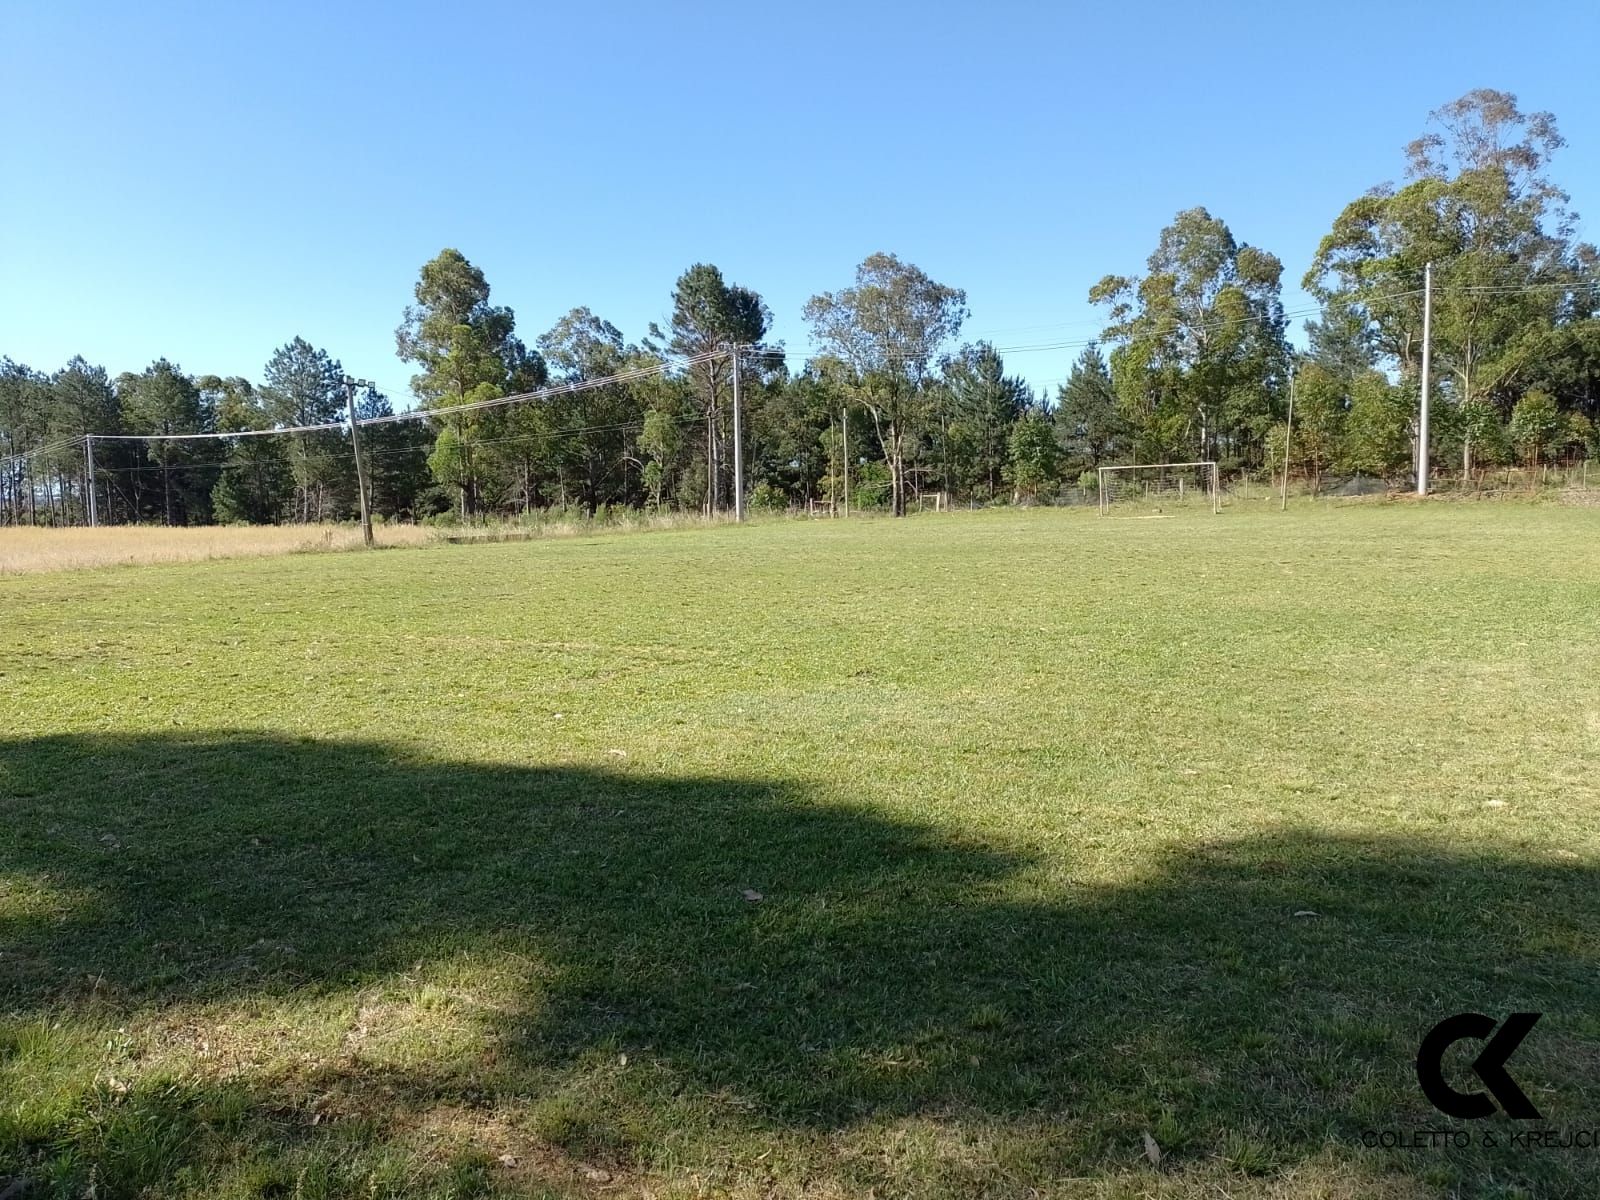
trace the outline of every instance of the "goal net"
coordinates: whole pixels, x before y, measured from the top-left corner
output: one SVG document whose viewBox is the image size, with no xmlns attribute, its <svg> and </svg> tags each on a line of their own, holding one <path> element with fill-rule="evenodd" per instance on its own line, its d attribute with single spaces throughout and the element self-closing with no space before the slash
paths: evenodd
<svg viewBox="0 0 1600 1200">
<path fill-rule="evenodd" d="M 1220 507 L 1220 486 L 1217 464 L 1213 461 L 1168 464 L 1141 464 L 1099 467 L 1099 508 L 1102 515 L 1108 514 L 1115 508 L 1156 512 L 1172 508 L 1209 508 L 1214 514 Z"/>
</svg>

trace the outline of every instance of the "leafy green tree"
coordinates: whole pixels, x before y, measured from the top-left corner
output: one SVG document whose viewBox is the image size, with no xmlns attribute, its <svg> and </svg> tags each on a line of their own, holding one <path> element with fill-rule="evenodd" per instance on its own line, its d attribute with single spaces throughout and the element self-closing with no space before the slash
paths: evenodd
<svg viewBox="0 0 1600 1200">
<path fill-rule="evenodd" d="M 75 356 L 65 367 L 49 375 L 0 357 L 0 456 L 28 455 L 8 461 L 0 472 L 0 522 L 63 523 L 87 519 L 89 482 L 83 437 L 88 434 L 110 435 L 124 432 L 119 399 L 106 370 Z M 114 481 L 137 464 L 136 453 L 143 449 L 121 441 L 101 441 L 96 447 L 97 491 L 103 519 L 113 519 L 112 500 L 121 494 Z"/>
<path fill-rule="evenodd" d="M 428 467 L 434 479 L 447 487 L 459 489 L 464 493 L 472 483 L 472 477 L 463 440 L 458 434 L 453 424 L 447 422 L 438 430 L 432 449 L 427 458 Z"/>
<path fill-rule="evenodd" d="M 51 377 L 52 403 L 55 415 L 53 432 L 75 437 L 90 433 L 111 434 L 118 431 L 121 413 L 115 390 L 108 374 L 103 367 L 89 365 L 81 356 L 74 356 L 66 366 Z"/>
<path fill-rule="evenodd" d="M 546 402 L 530 401 L 506 405 L 486 415 L 481 426 L 484 437 L 479 463 L 485 475 L 496 480 L 493 490 L 505 504 L 518 503 L 525 514 L 541 499 L 541 489 L 553 472 L 556 459 L 556 430 L 553 426 L 554 412 Z"/>
<path fill-rule="evenodd" d="M 1053 422 L 1048 414 L 1035 410 L 1026 413 L 1013 426 L 1009 439 L 1010 474 L 1015 491 L 1015 498 L 1038 498 L 1041 494 L 1054 491 L 1060 480 L 1060 451 Z"/>
<path fill-rule="evenodd" d="M 292 428 L 336 422 L 344 416 L 343 368 L 338 360 L 298 336 L 275 351 L 264 367 L 260 415 L 266 424 Z M 295 486 L 294 519 L 304 522 L 328 519 L 335 496 L 344 491 L 353 494 L 353 462 L 345 452 L 343 435 L 333 431 L 289 434 L 289 462 Z"/>
<path fill-rule="evenodd" d="M 840 366 L 853 398 L 867 410 L 890 472 L 890 505 L 894 516 L 905 516 L 909 457 L 925 411 L 931 368 L 941 347 L 956 337 L 967 314 L 965 292 L 936 282 L 919 268 L 887 253 L 876 253 L 859 264 L 853 286 L 811 297 L 803 312 L 822 353 Z"/>
<path fill-rule="evenodd" d="M 47 394 L 48 380 L 43 374 L 7 358 L 0 358 L 0 435 L 7 456 L 27 452 L 42 444 L 47 427 L 49 399 Z"/>
<path fill-rule="evenodd" d="M 1567 413 L 1567 424 L 1563 448 L 1579 455 L 1587 455 L 1591 453 L 1596 439 L 1596 425 L 1588 416 L 1580 412 Z"/>
<path fill-rule="evenodd" d="M 1531 472 L 1535 472 L 1546 458 L 1559 450 L 1565 442 L 1571 426 L 1550 393 L 1535 389 L 1528 392 L 1514 405 L 1508 425 L 1509 441 Z"/>
<path fill-rule="evenodd" d="M 639 441 L 641 451 L 649 457 L 644 469 L 645 485 L 652 507 L 661 508 L 668 480 L 668 473 L 679 454 L 684 439 L 681 424 L 668 413 L 652 408 L 645 413 Z"/>
<path fill-rule="evenodd" d="M 1569 328 L 1575 300 L 1593 278 L 1595 249 L 1576 240 L 1567 196 L 1547 177 L 1549 159 L 1564 144 L 1551 113 L 1524 114 L 1511 94 L 1478 88 L 1430 115 L 1437 128 L 1407 146 L 1411 182 L 1400 189 L 1386 184 L 1347 205 L 1320 246 L 1304 283 L 1324 304 L 1324 325 L 1359 332 L 1377 362 L 1414 376 L 1420 363 L 1424 267 L 1434 263 L 1433 342 L 1442 393 L 1459 411 L 1484 396 L 1503 413 L 1532 382 L 1546 377 L 1551 360 L 1572 350 Z M 1470 473 L 1475 440 L 1469 433 L 1461 437 L 1462 468 Z M 1437 423 L 1441 432 L 1449 428 L 1449 416 Z"/>
<path fill-rule="evenodd" d="M 1550 340 L 1549 353 L 1535 374 L 1537 386 L 1557 397 L 1564 408 L 1582 414 L 1592 422 L 1600 419 L 1600 319 L 1595 314 L 1600 305 L 1600 274 L 1591 267 L 1585 271 L 1592 284 L 1585 290 L 1575 289 L 1568 297 L 1564 322 Z"/>
<path fill-rule="evenodd" d="M 778 489 L 785 497 L 785 507 L 829 495 L 830 449 L 825 438 L 839 420 L 839 394 L 815 372 L 809 369 L 792 376 L 778 369 L 751 389 L 752 402 L 746 410 L 751 420 L 751 477 Z"/>
<path fill-rule="evenodd" d="M 784 512 L 788 506 L 788 497 L 784 490 L 766 481 L 762 481 L 753 488 L 749 500 L 749 509 L 756 512 Z"/>
<path fill-rule="evenodd" d="M 1394 479 L 1411 467 L 1411 454 L 1415 391 L 1391 383 L 1381 372 L 1369 371 L 1358 377 L 1352 385 L 1349 410 L 1338 453 L 1338 465 L 1343 471 Z"/>
<path fill-rule="evenodd" d="M 864 457 L 851 463 L 849 483 L 849 503 L 852 510 L 861 511 L 879 510 L 891 507 L 893 482 L 890 470 L 886 463 L 878 459 Z"/>
<path fill-rule="evenodd" d="M 590 516 L 604 503 L 628 500 L 628 469 L 639 460 L 631 451 L 629 430 L 642 422 L 643 409 L 639 391 L 626 381 L 578 388 L 635 369 L 660 365 L 660 360 L 648 352 L 626 344 L 618 328 L 585 307 L 573 309 L 538 340 L 555 382 L 570 389 L 554 393 L 551 402 L 557 432 L 555 452 L 563 488 L 571 487 Z M 642 469 L 637 480 L 641 493 L 644 485 Z"/>
<path fill-rule="evenodd" d="M 1510 461 L 1510 447 L 1505 424 L 1496 405 L 1482 396 L 1475 396 L 1463 403 L 1457 412 L 1457 422 L 1461 439 L 1471 445 L 1470 467 L 1476 470 L 1480 479 L 1485 468 Z"/>
<path fill-rule="evenodd" d="M 1309 476 L 1313 493 L 1319 488 L 1321 472 L 1335 459 L 1343 436 L 1348 399 L 1345 381 L 1326 365 L 1313 359 L 1304 363 L 1298 370 L 1295 381 L 1296 390 L 1290 446 L 1291 463 Z"/>
<path fill-rule="evenodd" d="M 1151 459 L 1174 457 L 1259 461 L 1266 430 L 1282 409 L 1280 395 L 1288 358 L 1280 290 L 1282 267 L 1276 256 L 1236 241 L 1226 224 L 1201 207 L 1180 212 L 1162 232 L 1144 277 L 1106 276 L 1090 291 L 1089 300 L 1109 306 L 1110 321 L 1103 338 L 1112 344 L 1111 367 L 1121 414 L 1133 430 L 1136 457 Z"/>
<path fill-rule="evenodd" d="M 1378 366 L 1379 358 L 1371 346 L 1359 313 L 1346 308 L 1325 309 L 1320 320 L 1305 321 L 1308 346 L 1307 358 L 1348 385 L 1361 374 Z"/>
</svg>

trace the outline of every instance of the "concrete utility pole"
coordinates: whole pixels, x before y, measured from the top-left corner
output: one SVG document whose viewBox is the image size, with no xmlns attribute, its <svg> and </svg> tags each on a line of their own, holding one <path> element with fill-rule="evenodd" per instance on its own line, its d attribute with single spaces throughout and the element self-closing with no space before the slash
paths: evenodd
<svg viewBox="0 0 1600 1200">
<path fill-rule="evenodd" d="M 844 517 L 848 518 L 850 514 L 849 465 L 848 424 L 848 406 L 841 408 L 841 417 L 843 444 Z"/>
<path fill-rule="evenodd" d="M 1428 492 L 1429 460 L 1429 423 L 1431 351 L 1432 265 L 1430 261 L 1425 266 L 1420 410 L 1418 432 L 1417 475 L 1416 495 L 1426 496 Z"/>
<path fill-rule="evenodd" d="M 1280 511 L 1286 511 L 1287 501 L 1287 489 L 1290 460 L 1290 441 L 1292 437 L 1292 425 L 1295 394 L 1295 385 L 1296 375 L 1292 370 L 1289 383 L 1289 401 L 1286 428 L 1282 492 Z"/>
<path fill-rule="evenodd" d="M 348 417 L 350 426 L 353 452 L 358 482 L 359 503 L 364 543 L 369 549 L 373 544 L 373 534 L 369 508 L 367 475 L 361 449 L 358 423 L 355 405 L 355 392 L 358 387 L 372 387 L 370 383 L 347 376 L 343 380 L 346 392 Z"/>
<path fill-rule="evenodd" d="M 740 380 L 740 358 L 742 347 L 735 345 L 730 348 L 732 381 L 734 481 L 734 506 L 736 522 L 745 520 L 745 508 Z"/>
<path fill-rule="evenodd" d="M 87 519 L 90 527 L 96 527 L 98 523 L 96 488 L 96 476 L 93 449 L 93 435 L 85 435 L 85 448 L 87 472 Z"/>
<path fill-rule="evenodd" d="M 834 465 L 830 461 L 827 470 L 827 516 L 836 518 L 838 514 L 838 473 L 834 469 Z M 1589 461 L 1584 458 L 1584 466 L 1589 466 Z"/>
</svg>

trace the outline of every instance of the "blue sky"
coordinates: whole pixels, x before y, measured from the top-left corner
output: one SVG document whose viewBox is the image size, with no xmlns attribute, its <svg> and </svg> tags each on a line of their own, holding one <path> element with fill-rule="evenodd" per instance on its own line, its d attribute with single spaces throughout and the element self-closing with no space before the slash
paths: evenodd
<svg viewBox="0 0 1600 1200">
<path fill-rule="evenodd" d="M 1138 272 L 1164 223 L 1179 209 L 1200 204 L 1285 261 L 1289 308 L 1306 304 L 1297 284 L 1319 239 L 1346 200 L 1404 170 L 1401 149 L 1435 107 L 1478 85 L 1515 91 L 1526 109 L 1553 109 L 1570 144 L 1554 166 L 1593 240 L 1600 235 L 1600 5 L 1581 3 L 1118 4 L 704 4 L 676 10 L 657 4 L 115 4 L 12 0 L 0 15 L 0 353 L 51 370 L 77 352 L 118 372 L 166 355 L 192 372 L 258 376 L 271 349 L 298 334 L 332 351 L 348 368 L 402 394 L 410 370 L 394 356 L 393 333 L 422 261 L 453 245 L 478 264 L 530 343 L 570 307 L 586 304 L 635 339 L 667 314 L 673 279 L 692 262 L 708 261 L 764 295 L 792 352 L 808 345 L 799 309 L 810 294 L 846 285 L 865 254 L 891 250 L 970 294 L 967 332 L 1006 347 L 1087 339 L 1098 326 L 1085 292 L 1102 274 Z M 1036 386 L 1064 378 L 1076 348 L 1006 356 Z"/>
</svg>

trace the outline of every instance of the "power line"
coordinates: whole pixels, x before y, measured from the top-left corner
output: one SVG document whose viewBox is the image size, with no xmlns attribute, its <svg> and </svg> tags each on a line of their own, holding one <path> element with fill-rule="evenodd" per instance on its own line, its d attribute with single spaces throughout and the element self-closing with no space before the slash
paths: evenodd
<svg viewBox="0 0 1600 1200">
<path fill-rule="evenodd" d="M 727 352 L 720 349 L 678 360 L 664 362 L 617 373 L 610 376 L 578 381 L 506 396 L 441 408 L 415 409 L 362 420 L 358 423 L 364 427 L 406 420 L 428 419 L 488 409 L 533 400 L 568 395 L 634 381 L 665 373 L 677 367 L 687 367 L 722 356 Z"/>
<path fill-rule="evenodd" d="M 1460 284 L 1435 287 L 1435 294 L 1507 294 L 1524 291 L 1565 291 L 1600 290 L 1600 281 L 1588 282 L 1554 282 L 1513 285 L 1480 285 Z M 997 354 L 1010 355 L 1081 349 L 1109 340 L 1103 335 L 1091 338 L 992 346 Z M 1246 316 L 1189 324 L 1174 322 L 1151 331 L 1156 336 L 1188 332 L 1209 332 L 1268 320 L 1270 315 L 1251 314 Z M 1399 291 L 1352 297 L 1354 302 L 1365 305 L 1385 301 L 1406 299 L 1423 295 L 1422 287 Z M 890 351 L 873 357 L 879 361 L 904 361 L 932 357 L 932 350 Z M 1322 315 L 1324 306 L 1302 306 L 1276 314 L 1279 319 L 1286 321 Z"/>
<path fill-rule="evenodd" d="M 643 429 L 644 420 L 620 422 L 535 431 L 508 437 L 473 439 L 470 444 L 475 447 L 540 441 L 549 438 L 638 429 Z M 98 471 L 126 474 L 168 470 L 191 470 L 247 468 L 256 464 L 244 461 L 211 460 L 174 464 L 153 463 L 118 466 L 97 466 Z M 425 447 L 419 445 L 407 447 L 368 448 L 363 451 L 367 459 L 426 453 Z M 299 462 L 347 461 L 351 455 L 347 452 L 304 455 Z M 697 424 L 701 419 L 699 414 L 671 419 L 673 423 L 682 425 Z"/>
<path fill-rule="evenodd" d="M 9 467 L 14 463 L 25 461 L 31 458 L 74 448 L 82 444 L 85 435 L 77 435 L 71 438 L 26 451 L 16 452 L 0 459 L 0 466 Z"/>
<path fill-rule="evenodd" d="M 97 440 L 114 441 L 146 441 L 209 440 L 243 438 L 274 435 L 288 435 L 346 429 L 346 422 L 330 422 L 305 425 L 231 431 L 215 431 L 179 433 L 125 434 L 93 434 Z"/>
<path fill-rule="evenodd" d="M 360 428 L 404 421 L 425 421 L 569 395 L 632 382 L 721 358 L 728 352 L 720 348 L 691 356 L 665 358 L 659 362 L 592 379 L 575 381 L 470 403 L 432 408 L 415 408 L 357 421 Z M 281 434 L 346 433 L 350 427 L 348 420 L 244 430 L 137 434 L 93 433 L 95 440 L 146 442 L 243 439 Z M 1435 295 L 1500 295 L 1539 291 L 1568 292 L 1600 291 L 1600 280 L 1532 282 L 1509 284 L 1449 284 L 1434 288 Z M 1285 322 L 1322 313 L 1323 307 L 1301 307 L 1272 314 L 1252 313 L 1244 316 L 1187 324 L 1173 320 L 1146 332 L 1154 336 L 1206 333 L 1275 319 Z M 1000 355 L 1015 355 L 1081 349 L 1110 340 L 1103 334 L 1098 337 L 992 347 Z M 75 448 L 83 443 L 83 434 L 62 441 L 0 457 L 0 465 L 7 469 L 22 461 Z M 888 363 L 932 359 L 934 347 L 886 352 L 872 356 L 875 362 Z M 1351 302 L 1362 306 L 1420 296 L 1423 288 L 1352 297 Z M 167 469 L 161 466 L 149 468 L 100 468 L 106 470 Z M 558 436 L 571 431 L 553 431 L 542 436 Z M 492 444 L 499 439 L 488 439 L 477 444 Z"/>
<path fill-rule="evenodd" d="M 635 381 L 723 356 L 726 352 L 719 349 L 686 358 L 674 359 L 605 376 L 452 406 L 413 409 L 359 420 L 355 423 L 362 428 L 409 420 L 426 420 L 538 400 L 564 396 Z M 219 440 L 284 434 L 288 435 L 349 430 L 348 420 L 312 424 L 221 432 L 215 431 L 185 433 L 121 434 L 94 434 L 97 439 L 127 441 Z"/>
<path fill-rule="evenodd" d="M 1252 313 L 1244 316 L 1190 324 L 1171 322 L 1150 332 L 1155 336 L 1166 336 L 1170 334 L 1212 332 L 1241 325 L 1255 324 L 1272 319 L 1273 314 Z M 1112 340 L 1103 335 L 1095 338 L 992 347 L 998 355 L 1011 355 L 1085 348 Z M 933 357 L 932 349 L 905 351 L 892 351 L 872 356 L 877 361 L 911 361 Z M 1323 310 L 1320 306 L 1306 306 L 1277 313 L 1276 318 L 1286 322 L 1297 318 L 1320 315 Z M 1421 288 L 1363 298 L 1364 303 L 1386 299 L 1400 299 L 1421 294 Z"/>
</svg>

